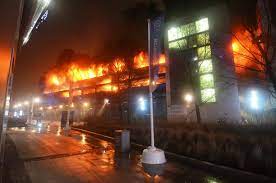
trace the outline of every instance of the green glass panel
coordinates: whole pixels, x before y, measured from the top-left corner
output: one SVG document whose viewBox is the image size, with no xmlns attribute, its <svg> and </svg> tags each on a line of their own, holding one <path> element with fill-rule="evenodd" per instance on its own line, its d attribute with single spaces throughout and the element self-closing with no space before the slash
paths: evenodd
<svg viewBox="0 0 276 183">
<path fill-rule="evenodd" d="M 189 26 L 187 25 L 182 25 L 180 28 L 181 34 L 184 38 L 185 37 L 189 35 Z"/>
<path fill-rule="evenodd" d="M 169 49 L 174 50 L 182 50 L 187 48 L 187 40 L 185 39 L 181 39 L 183 40 L 180 40 L 172 42 L 169 43 Z"/>
<path fill-rule="evenodd" d="M 196 29 L 197 33 L 198 33 L 209 30 L 209 25 L 208 18 L 202 18 L 204 19 L 199 19 L 201 20 L 196 21 Z"/>
<path fill-rule="evenodd" d="M 173 27 L 169 29 L 168 32 L 168 41 L 172 41 L 177 39 L 181 37 L 180 30 L 181 29 L 177 27 Z"/>
<path fill-rule="evenodd" d="M 209 34 L 210 33 L 205 32 L 207 33 L 202 33 L 197 35 L 197 43 L 199 46 L 203 46 L 210 43 Z"/>
<path fill-rule="evenodd" d="M 198 59 L 200 60 L 207 59 L 211 58 L 211 49 L 209 45 L 208 46 L 200 47 L 197 49 Z"/>
<path fill-rule="evenodd" d="M 201 75 L 200 78 L 200 88 L 202 89 L 209 88 L 213 88 L 214 86 L 214 79 L 213 74 L 204 74 L 206 75 Z"/>
<path fill-rule="evenodd" d="M 208 59 L 209 60 L 205 60 L 198 62 L 199 74 L 209 73 L 213 71 L 212 60 Z"/>
<path fill-rule="evenodd" d="M 188 38 L 188 47 L 191 48 L 197 47 L 197 41 L 196 36 L 191 36 L 189 37 Z"/>
<path fill-rule="evenodd" d="M 209 89 L 205 89 L 201 90 L 201 102 L 208 103 L 212 102 L 216 102 L 216 96 L 215 89 L 213 88 L 207 88 Z"/>
<path fill-rule="evenodd" d="M 180 28 L 181 36 L 184 37 L 195 34 L 197 32 L 196 30 L 196 26 L 194 22 L 193 23 L 185 24 L 187 25 L 182 25 Z"/>
</svg>

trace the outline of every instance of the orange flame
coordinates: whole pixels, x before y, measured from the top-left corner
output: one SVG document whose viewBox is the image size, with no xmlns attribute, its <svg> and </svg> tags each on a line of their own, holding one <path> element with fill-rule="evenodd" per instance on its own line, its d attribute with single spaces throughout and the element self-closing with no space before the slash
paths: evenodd
<svg viewBox="0 0 276 183">
<path fill-rule="evenodd" d="M 112 77 L 107 76 L 113 73 L 111 72 L 123 72 L 127 69 L 125 63 L 123 59 L 115 58 L 112 63 L 106 64 L 92 64 L 86 67 L 82 67 L 76 62 L 72 63 L 64 69 L 55 68 L 55 69 L 50 71 L 46 76 L 46 87 L 43 93 L 49 93 L 63 91 L 62 96 L 65 97 L 69 97 L 69 93 L 65 91 L 68 90 L 70 84 L 68 83 L 72 82 L 76 84 L 77 82 L 99 77 L 105 77 L 99 82 L 96 83 L 102 86 L 98 88 L 97 87 L 97 91 L 104 91 L 117 92 L 119 87 L 112 84 Z M 133 61 L 135 70 L 141 68 L 148 67 L 148 57 L 145 52 L 141 52 L 134 57 Z M 159 64 L 165 64 L 165 56 L 161 55 L 158 61 Z M 160 68 L 161 72 L 165 72 L 164 68 Z M 141 85 L 145 85 L 147 83 L 143 82 Z M 79 95 L 76 92 L 72 95 Z"/>
<path fill-rule="evenodd" d="M 232 49 L 234 57 L 234 61 L 237 74 L 243 76 L 254 76 L 259 75 L 260 77 L 260 73 L 253 71 L 263 71 L 262 63 L 263 61 L 260 51 L 257 46 L 254 42 L 249 32 L 242 28 L 241 28 L 236 31 L 235 36 L 232 41 Z M 257 31 L 257 35 L 261 33 L 261 30 L 260 27 Z"/>
</svg>

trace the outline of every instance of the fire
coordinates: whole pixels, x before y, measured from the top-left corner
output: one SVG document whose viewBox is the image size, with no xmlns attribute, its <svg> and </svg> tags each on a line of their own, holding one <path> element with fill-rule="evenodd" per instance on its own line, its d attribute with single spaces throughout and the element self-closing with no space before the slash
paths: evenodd
<svg viewBox="0 0 276 183">
<path fill-rule="evenodd" d="M 113 63 L 113 70 L 116 72 L 122 72 L 125 68 L 125 63 L 120 59 L 115 59 Z"/>
<path fill-rule="evenodd" d="M 53 75 L 50 79 L 53 84 L 59 86 L 60 84 L 60 82 L 57 76 L 55 75 Z"/>
<path fill-rule="evenodd" d="M 137 68 L 142 68 L 147 67 L 149 66 L 148 55 L 144 52 L 140 52 L 139 54 L 134 57 L 134 67 Z M 157 63 L 161 65 L 164 64 L 165 64 L 165 55 L 163 54 L 161 54 L 157 62 Z"/>
<path fill-rule="evenodd" d="M 252 37 L 249 32 L 241 28 L 237 31 L 236 30 L 235 36 L 232 41 L 232 49 L 234 57 L 234 61 L 236 69 L 236 73 L 239 75 L 254 76 L 259 73 L 252 71 L 254 70 L 259 71 L 263 71 L 263 69 L 262 64 L 258 64 L 263 62 L 262 57 L 260 51 L 255 43 L 253 42 Z M 260 33 L 260 29 L 258 29 L 259 34 Z"/>
<path fill-rule="evenodd" d="M 140 52 L 139 54 L 134 57 L 134 66 L 135 68 L 139 68 L 148 67 L 149 66 L 148 61 L 148 57 L 144 52 Z"/>
<path fill-rule="evenodd" d="M 44 90 L 44 93 L 62 92 L 62 97 L 69 97 L 68 90 L 70 86 L 70 83 L 74 85 L 73 90 L 85 84 L 80 84 L 79 82 L 89 81 L 94 78 L 98 78 L 96 84 L 99 85 L 104 85 L 97 88 L 97 91 L 101 91 L 118 92 L 118 86 L 112 84 L 112 74 L 120 73 L 124 73 L 126 70 L 126 64 L 125 60 L 120 58 L 115 58 L 111 63 L 105 64 L 92 64 L 84 66 L 77 62 L 73 62 L 68 65 L 61 67 L 57 67 L 47 73 L 46 78 L 46 86 Z M 145 52 L 141 52 L 133 58 L 133 65 L 135 69 L 141 69 L 149 66 L 148 61 L 148 57 Z M 165 55 L 160 55 L 158 62 L 161 66 L 165 64 Z M 164 66 L 160 67 L 160 72 L 165 72 Z M 81 95 L 81 93 L 74 92 L 73 95 Z M 140 85 L 146 85 L 146 82 L 141 82 L 144 84 L 137 84 Z M 90 86 L 89 82 L 86 86 Z"/>
</svg>

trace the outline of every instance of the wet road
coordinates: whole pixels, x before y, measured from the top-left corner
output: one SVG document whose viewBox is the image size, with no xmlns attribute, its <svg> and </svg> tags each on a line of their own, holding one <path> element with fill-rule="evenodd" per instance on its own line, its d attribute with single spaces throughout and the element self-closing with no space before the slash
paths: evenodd
<svg viewBox="0 0 276 183">
<path fill-rule="evenodd" d="M 215 183 L 240 182 L 238 177 L 227 178 L 215 175 L 208 172 L 199 170 L 170 161 L 163 166 L 153 167 L 145 167 L 140 162 L 140 153 L 134 151 L 129 154 L 124 154 L 116 153 L 114 149 L 114 145 L 106 141 L 94 137 L 88 136 L 79 132 L 73 131 L 67 136 L 63 135 L 59 127 L 55 124 L 46 127 L 37 129 L 33 128 L 14 128 L 9 130 L 9 136 L 15 144 L 19 157 L 23 161 L 25 169 L 32 183 L 79 183 L 86 182 L 101 183 L 132 182 L 162 182 L 201 183 Z"/>
</svg>

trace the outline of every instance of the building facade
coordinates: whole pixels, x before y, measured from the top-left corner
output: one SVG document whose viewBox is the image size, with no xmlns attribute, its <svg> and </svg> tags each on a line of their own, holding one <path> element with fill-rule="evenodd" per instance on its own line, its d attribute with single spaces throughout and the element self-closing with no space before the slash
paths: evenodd
<svg viewBox="0 0 276 183">
<path fill-rule="evenodd" d="M 227 7 L 223 4 L 218 4 L 208 8 L 204 8 L 193 13 L 186 12 L 184 8 L 182 15 L 177 18 L 168 16 L 165 33 L 166 37 L 166 58 L 168 66 L 167 79 L 167 112 L 169 121 L 197 121 L 199 116 L 203 122 L 209 122 L 229 120 L 233 122 L 237 122 L 241 121 L 237 80 L 235 74 L 234 60 L 229 50 L 231 47 L 231 38 L 228 34 L 231 28 Z M 187 100 L 187 96 L 191 96 L 193 100 Z M 196 107 L 198 107 L 198 117 Z"/>
</svg>

